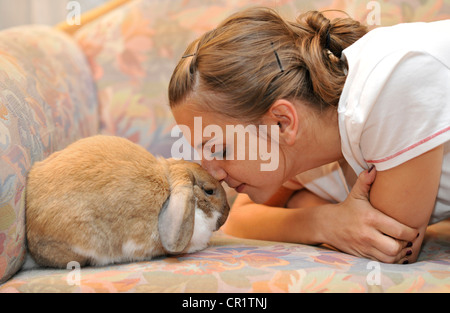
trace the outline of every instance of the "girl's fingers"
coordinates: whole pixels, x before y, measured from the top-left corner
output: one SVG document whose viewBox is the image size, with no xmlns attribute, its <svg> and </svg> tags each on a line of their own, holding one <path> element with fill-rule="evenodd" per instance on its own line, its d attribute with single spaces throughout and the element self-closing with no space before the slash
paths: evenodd
<svg viewBox="0 0 450 313">
<path fill-rule="evenodd" d="M 412 254 L 412 242 L 408 242 L 396 239 L 379 232 L 375 232 L 372 234 L 371 247 L 365 252 L 370 256 L 384 263 L 398 263 L 402 259 L 407 258 L 407 256 Z"/>
<path fill-rule="evenodd" d="M 412 249 L 413 244 L 412 242 L 400 241 L 399 244 L 400 244 L 402 248 L 398 255 L 397 254 L 395 261 L 392 263 L 407 264 L 408 262 L 408 257 L 412 255 L 413 254 L 413 250 Z"/>
<path fill-rule="evenodd" d="M 401 254 L 400 254 L 395 262 L 396 263 L 403 264 L 407 264 L 409 263 L 408 258 L 413 252 L 411 248 L 406 248 L 402 250 Z"/>
<path fill-rule="evenodd" d="M 378 211 L 376 212 L 380 213 L 374 218 L 374 226 L 382 233 L 393 238 L 406 242 L 411 242 L 415 240 L 419 234 L 419 230 L 400 223 L 394 219 Z"/>
</svg>

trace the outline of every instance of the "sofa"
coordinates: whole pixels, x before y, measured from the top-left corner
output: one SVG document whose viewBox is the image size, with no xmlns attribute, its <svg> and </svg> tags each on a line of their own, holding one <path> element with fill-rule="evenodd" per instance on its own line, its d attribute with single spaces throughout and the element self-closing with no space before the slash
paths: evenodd
<svg viewBox="0 0 450 313">
<path fill-rule="evenodd" d="M 283 15 L 292 18 L 298 13 L 313 9 L 341 9 L 373 28 L 402 22 L 429 21 L 450 18 L 449 3 L 435 0 L 407 2 L 391 1 L 349 1 L 333 0 L 311 1 L 290 0 L 278 1 L 235 1 L 229 0 L 203 1 L 115 0 L 94 12 L 82 16 L 81 25 L 61 24 L 57 26 L 27 25 L 0 31 L 0 292 L 12 293 L 43 292 L 85 293 L 136 292 L 195 293 L 243 293 L 260 292 L 273 293 L 322 292 L 450 292 L 450 219 L 428 227 L 419 261 L 406 265 L 384 264 L 339 252 L 329 247 L 245 239 L 229 236 L 220 230 L 213 235 L 209 247 L 196 253 L 162 257 L 147 261 L 99 267 L 56 269 L 46 268 L 22 269 L 26 253 L 25 217 L 25 191 L 27 174 L 32 165 L 78 139 L 100 133 L 125 137 L 141 145 L 154 154 L 169 158 L 172 143 L 178 139 L 170 135 L 175 123 L 168 107 L 167 88 L 172 71 L 190 41 L 213 27 L 231 13 L 242 8 L 255 5 L 276 7 Z M 229 190 L 230 203 L 235 195 Z"/>
</svg>

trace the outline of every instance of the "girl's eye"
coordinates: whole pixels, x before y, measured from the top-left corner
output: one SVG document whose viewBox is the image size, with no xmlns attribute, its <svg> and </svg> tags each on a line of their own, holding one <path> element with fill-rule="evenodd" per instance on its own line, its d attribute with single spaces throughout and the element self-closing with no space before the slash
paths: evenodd
<svg viewBox="0 0 450 313">
<path fill-rule="evenodd" d="M 227 152 L 225 148 L 223 150 L 211 151 L 212 152 L 211 157 L 221 160 L 224 160 L 226 158 L 227 154 Z"/>
</svg>

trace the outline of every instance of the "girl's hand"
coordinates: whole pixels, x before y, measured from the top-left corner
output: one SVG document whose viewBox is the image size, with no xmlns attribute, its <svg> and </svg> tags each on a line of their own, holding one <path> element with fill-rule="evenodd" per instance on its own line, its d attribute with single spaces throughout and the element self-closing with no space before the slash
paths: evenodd
<svg viewBox="0 0 450 313">
<path fill-rule="evenodd" d="M 375 179 L 377 170 L 373 169 L 372 171 L 365 171 L 361 173 L 351 192 L 345 201 L 337 205 L 337 207 L 327 209 L 328 212 L 323 215 L 322 234 L 324 237 L 324 242 L 333 246 L 341 251 L 355 255 L 377 260 L 386 263 L 404 263 L 412 252 L 411 247 L 414 241 L 418 236 L 418 230 L 409 227 L 398 222 L 394 219 L 384 214 L 373 207 L 369 201 L 369 193 L 371 186 Z"/>
</svg>

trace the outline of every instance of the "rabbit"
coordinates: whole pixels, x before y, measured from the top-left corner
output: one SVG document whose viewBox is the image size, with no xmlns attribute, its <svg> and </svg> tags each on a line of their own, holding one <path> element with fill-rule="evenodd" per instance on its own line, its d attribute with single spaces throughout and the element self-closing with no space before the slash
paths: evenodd
<svg viewBox="0 0 450 313">
<path fill-rule="evenodd" d="M 147 260 L 159 256 L 195 252 L 206 248 L 212 233 L 220 228 L 227 218 L 230 209 L 225 192 L 220 182 L 214 179 L 199 164 L 183 160 L 157 158 L 142 147 L 126 139 L 113 136 L 98 135 L 79 140 L 60 151 L 54 153 L 42 162 L 35 163 L 28 174 L 26 188 L 26 224 L 28 253 L 39 266 L 65 268 L 69 262 L 76 261 L 82 266 L 101 266 L 116 263 Z"/>
</svg>

